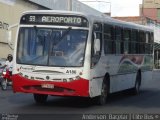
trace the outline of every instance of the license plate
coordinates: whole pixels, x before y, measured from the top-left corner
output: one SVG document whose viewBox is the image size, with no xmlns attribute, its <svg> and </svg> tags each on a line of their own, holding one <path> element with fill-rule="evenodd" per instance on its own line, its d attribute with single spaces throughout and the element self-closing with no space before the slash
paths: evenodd
<svg viewBox="0 0 160 120">
<path fill-rule="evenodd" d="M 54 85 L 52 84 L 42 84 L 41 86 L 42 88 L 46 88 L 53 89 L 54 87 Z"/>
</svg>

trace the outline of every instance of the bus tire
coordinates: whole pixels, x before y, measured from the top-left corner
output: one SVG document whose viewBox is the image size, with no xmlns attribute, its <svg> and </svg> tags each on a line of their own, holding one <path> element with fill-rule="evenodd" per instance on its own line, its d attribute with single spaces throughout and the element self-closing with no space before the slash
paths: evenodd
<svg viewBox="0 0 160 120">
<path fill-rule="evenodd" d="M 133 95 L 138 95 L 140 93 L 141 81 L 141 72 L 139 70 L 136 77 L 135 85 L 133 89 L 132 90 Z"/>
<path fill-rule="evenodd" d="M 45 103 L 48 97 L 48 95 L 36 94 L 32 94 L 34 95 L 34 99 L 36 103 L 41 103 L 39 104 L 44 103 Z"/>
<path fill-rule="evenodd" d="M 106 103 L 107 98 L 109 93 L 109 85 L 107 81 L 103 81 L 101 89 L 101 95 L 96 98 L 97 104 L 100 105 L 105 105 Z"/>
<path fill-rule="evenodd" d="M 2 90 L 6 90 L 7 88 L 7 80 L 5 79 L 3 79 L 1 83 L 1 86 Z"/>
</svg>

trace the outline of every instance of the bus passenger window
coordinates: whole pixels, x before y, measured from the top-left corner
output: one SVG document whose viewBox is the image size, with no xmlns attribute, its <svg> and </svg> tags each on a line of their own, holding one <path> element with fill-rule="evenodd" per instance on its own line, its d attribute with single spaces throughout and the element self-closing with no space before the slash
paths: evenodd
<svg viewBox="0 0 160 120">
<path fill-rule="evenodd" d="M 144 32 L 142 31 L 140 31 L 139 34 L 139 38 L 140 42 L 139 40 L 140 48 L 140 52 L 139 50 L 140 54 L 144 54 L 145 52 L 145 47 L 146 37 Z"/>
<path fill-rule="evenodd" d="M 153 52 L 153 48 L 154 40 L 153 32 L 151 32 L 150 35 L 149 39 L 150 49 L 150 54 L 154 53 Z"/>
<path fill-rule="evenodd" d="M 115 52 L 115 48 L 114 33 L 114 26 L 106 24 L 104 24 L 104 53 L 107 54 L 114 54 Z"/>
<path fill-rule="evenodd" d="M 133 54 L 137 54 L 138 52 L 138 46 L 136 46 L 137 44 L 138 39 L 137 41 L 138 37 L 138 31 L 133 29 L 132 30 L 131 35 L 130 48 L 130 53 Z"/>
<path fill-rule="evenodd" d="M 124 49 L 123 47 L 124 53 L 131 53 L 131 51 L 130 47 L 131 47 L 129 43 L 132 41 L 130 41 L 131 39 L 131 34 L 130 36 L 131 31 L 128 29 L 124 29 L 123 34 L 124 46 L 123 45 Z"/>
<path fill-rule="evenodd" d="M 123 50 L 121 46 L 122 46 L 122 28 L 120 27 L 116 27 L 115 34 L 116 50 L 116 54 L 120 54 L 123 53 Z"/>
</svg>

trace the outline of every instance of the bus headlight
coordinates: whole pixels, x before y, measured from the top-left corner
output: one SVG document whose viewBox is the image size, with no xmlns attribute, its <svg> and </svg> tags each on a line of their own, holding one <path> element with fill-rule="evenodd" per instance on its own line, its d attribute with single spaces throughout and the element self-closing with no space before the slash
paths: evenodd
<svg viewBox="0 0 160 120">
<path fill-rule="evenodd" d="M 74 80 L 73 78 L 69 78 L 69 80 L 70 82 Z"/>
<path fill-rule="evenodd" d="M 63 82 L 67 82 L 67 79 L 63 79 Z"/>
<path fill-rule="evenodd" d="M 5 72 L 4 70 L 3 75 L 6 75 L 6 71 Z"/>
<path fill-rule="evenodd" d="M 76 80 L 80 79 L 80 76 L 76 76 Z"/>
</svg>

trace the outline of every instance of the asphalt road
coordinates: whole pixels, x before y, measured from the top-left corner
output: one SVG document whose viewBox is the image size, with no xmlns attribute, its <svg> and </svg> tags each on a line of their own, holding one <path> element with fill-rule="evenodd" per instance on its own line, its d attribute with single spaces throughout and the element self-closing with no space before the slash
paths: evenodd
<svg viewBox="0 0 160 120">
<path fill-rule="evenodd" d="M 7 91 L 4 91 L 0 90 L 0 113 L 4 113 L 23 114 L 87 114 L 91 113 L 94 114 L 119 113 L 160 113 L 160 71 L 156 71 L 152 74 L 154 78 L 143 85 L 140 94 L 135 96 L 129 94 L 131 93 L 127 91 L 125 91 L 113 94 L 110 95 L 106 105 L 102 106 L 97 106 L 99 105 L 94 104 L 94 102 L 89 99 L 82 98 L 68 97 L 56 97 L 50 96 L 46 104 L 40 105 L 35 103 L 32 95 L 30 94 L 13 93 L 10 87 Z"/>
</svg>

